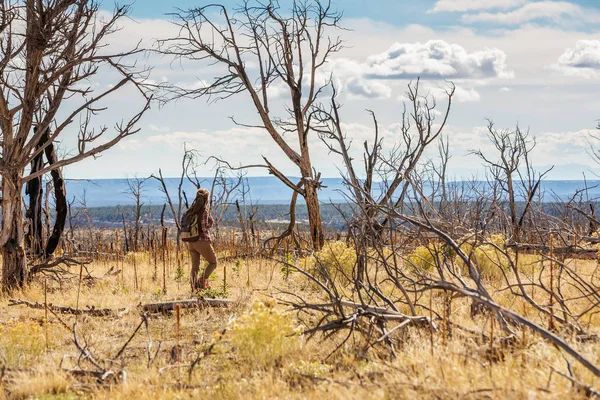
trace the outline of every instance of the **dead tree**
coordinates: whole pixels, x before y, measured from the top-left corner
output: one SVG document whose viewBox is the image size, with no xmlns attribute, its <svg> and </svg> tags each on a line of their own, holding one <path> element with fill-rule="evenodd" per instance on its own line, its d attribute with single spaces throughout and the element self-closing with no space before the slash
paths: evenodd
<svg viewBox="0 0 600 400">
<path fill-rule="evenodd" d="M 136 177 L 132 179 L 127 178 L 128 193 L 131 198 L 135 201 L 134 218 L 135 218 L 134 227 L 134 231 L 132 237 L 132 251 L 138 251 L 139 240 L 141 219 L 141 214 L 143 203 L 141 202 L 142 198 L 143 186 L 148 178 L 142 178 Z"/>
<path fill-rule="evenodd" d="M 497 151 L 496 159 L 480 150 L 473 150 L 472 153 L 476 155 L 485 163 L 492 178 L 499 186 L 504 195 L 496 203 L 501 207 L 507 202 L 510 225 L 510 241 L 517 243 L 521 241 L 521 234 L 526 220 L 533 204 L 535 195 L 538 193 L 541 181 L 551 168 L 542 173 L 537 173 L 533 168 L 530 156 L 536 144 L 535 139 L 531 139 L 528 132 L 523 131 L 517 126 L 515 130 L 497 130 L 490 119 L 488 125 L 488 138 Z M 518 203 L 521 199 L 524 203 L 523 209 L 519 209 Z"/>
<path fill-rule="evenodd" d="M 411 112 L 407 114 L 406 107 L 402 115 L 401 141 L 397 142 L 389 156 L 382 154 L 383 137 L 380 135 L 378 123 L 374 111 L 369 111 L 373 119 L 374 127 L 373 143 L 369 144 L 366 140 L 363 144 L 363 172 L 357 169 L 350 154 L 350 142 L 343 130 L 336 88 L 332 85 L 332 95 L 329 106 L 318 106 L 311 115 L 317 122 L 313 127 L 331 152 L 340 156 L 345 166 L 345 182 L 350 191 L 353 202 L 357 207 L 357 218 L 349 225 L 354 236 L 368 236 L 372 242 L 380 240 L 383 226 L 389 221 L 381 214 L 383 208 L 391 205 L 396 197 L 394 207 L 402 206 L 410 183 L 411 176 L 419 164 L 425 149 L 439 138 L 445 127 L 449 116 L 455 89 L 451 83 L 446 90 L 446 105 L 440 124 L 435 126 L 435 116 L 434 111 L 437 105 L 436 99 L 420 93 L 420 81 L 409 83 L 407 95 Z M 367 249 L 363 246 L 362 250 L 357 247 L 359 258 L 357 285 L 361 285 L 365 274 Z M 385 183 L 385 187 L 379 188 L 373 187 L 378 179 Z M 359 240 L 354 242 L 358 246 L 363 240 Z M 360 179 L 359 175 L 364 175 L 365 179 Z"/>
<path fill-rule="evenodd" d="M 43 188 L 42 175 L 34 179 L 30 180 L 26 185 L 25 194 L 29 196 L 29 206 L 26 215 L 29 221 L 29 226 L 26 238 L 26 247 L 29 251 L 32 257 L 36 257 L 42 254 L 42 231 L 43 227 L 42 220 L 42 210 Z M 31 162 L 31 172 L 35 173 L 43 168 L 43 154 L 39 153 Z M 45 144 L 40 142 L 36 148 L 38 149 Z M 34 127 L 34 132 L 37 130 Z"/>
<path fill-rule="evenodd" d="M 243 92 L 248 93 L 260 118 L 260 123 L 252 126 L 265 130 L 280 149 L 298 169 L 304 185 L 300 190 L 274 165 L 264 159 L 269 172 L 277 177 L 292 190 L 298 190 L 307 205 L 312 245 L 317 250 L 323 246 L 323 229 L 317 191 L 321 187 L 320 176 L 312 166 L 309 143 L 312 121 L 310 117 L 312 107 L 326 85 L 319 82 L 317 75 L 330 56 L 341 48 L 341 39 L 327 37 L 327 32 L 338 27 L 341 14 L 333 10 L 330 1 L 312 0 L 305 2 L 293 2 L 290 10 L 283 10 L 277 2 L 245 2 L 234 12 L 221 5 L 214 4 L 178 12 L 173 15 L 175 24 L 180 30 L 178 37 L 159 41 L 159 51 L 180 60 L 207 61 L 221 66 L 225 72 L 208 85 L 196 89 L 172 88 L 170 99 L 207 97 L 217 99 L 224 99 Z M 288 116 L 284 118 L 274 115 L 270 109 L 272 96 L 269 92 L 270 87 L 278 84 L 284 86 L 289 95 L 286 106 Z M 297 140 L 299 152 L 284 138 L 283 133 L 292 134 Z M 256 77 L 248 66 L 249 62 L 258 67 Z M 252 125 L 237 124 L 248 128 Z"/>
<path fill-rule="evenodd" d="M 6 290 L 23 285 L 29 276 L 24 246 L 22 195 L 23 185 L 52 171 L 95 155 L 113 146 L 122 139 L 137 132 L 136 125 L 150 104 L 150 97 L 142 85 L 145 73 L 126 63 L 130 57 L 143 51 L 137 47 L 127 51 L 115 53 L 105 50 L 111 35 L 117 29 L 118 21 L 127 15 L 129 7 L 118 5 L 112 15 L 101 18 L 98 3 L 91 0 L 40 1 L 26 0 L 22 1 L 4 1 L 0 6 L 0 117 L 2 152 L 0 159 L 0 172 L 2 176 L 2 227 L 0 238 L 3 254 L 2 287 Z M 138 88 L 140 95 L 140 110 L 128 120 L 118 123 L 112 132 L 108 127 L 93 128 L 92 117 L 103 110 L 111 95 L 128 86 Z M 66 156 L 34 172 L 26 171 L 27 167 L 70 129 L 74 120 L 80 120 L 77 149 Z M 95 88 L 85 83 L 102 70 L 112 71 L 122 77 L 112 85 Z M 34 124 L 39 129 L 32 134 Z"/>
<path fill-rule="evenodd" d="M 54 194 L 56 210 L 56 217 L 52 234 L 47 228 L 47 238 L 43 237 L 42 206 L 43 184 L 42 175 L 27 182 L 26 187 L 25 194 L 29 196 L 29 206 L 26 215 L 29 220 L 29 229 L 26 239 L 26 247 L 29 251 L 32 257 L 38 257 L 43 254 L 47 257 L 53 254 L 58 245 L 66 224 L 67 211 L 66 190 L 61 169 L 55 169 L 50 171 L 52 178 L 52 183 L 48 182 L 46 196 L 48 196 L 48 191 L 52 186 L 54 189 Z M 43 156 L 45 152 L 47 165 L 51 166 L 59 160 L 55 152 L 53 143 L 48 143 L 48 133 L 44 133 L 36 147 L 36 151 L 45 146 L 44 153 L 38 153 L 31 163 L 30 173 L 36 173 L 44 167 Z M 49 227 L 50 221 L 50 213 L 46 209 L 45 214 L 46 222 Z M 34 127 L 34 133 L 37 133 L 37 127 Z"/>
</svg>

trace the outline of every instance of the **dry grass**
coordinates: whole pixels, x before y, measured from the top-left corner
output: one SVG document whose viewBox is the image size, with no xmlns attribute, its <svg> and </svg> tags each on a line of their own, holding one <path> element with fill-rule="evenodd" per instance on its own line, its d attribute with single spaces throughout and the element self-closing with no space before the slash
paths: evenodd
<svg viewBox="0 0 600 400">
<path fill-rule="evenodd" d="M 132 311 L 120 318 L 61 315 L 60 319 L 70 327 L 77 321 L 79 336 L 98 360 L 112 360 L 127 371 L 126 381 L 112 386 L 98 386 L 93 379 L 75 377 L 67 371 L 73 364 L 79 353 L 73 344 L 72 333 L 52 315 L 44 324 L 44 311 L 8 306 L 8 296 L 0 298 L 0 374 L 0 398 L 40 398 L 44 399 L 95 398 L 177 399 L 184 398 L 284 398 L 288 399 L 353 398 L 584 398 L 583 394 L 576 392 L 568 380 L 552 372 L 552 368 L 567 372 L 566 358 L 556 348 L 528 332 L 523 333 L 524 342 L 513 347 L 492 349 L 475 335 L 454 329 L 450 338 L 421 329 L 407 328 L 397 333 L 399 358 L 393 359 L 365 351 L 359 338 L 349 342 L 339 352 L 329 355 L 343 337 L 322 341 L 318 338 L 308 341 L 299 332 L 295 317 L 273 301 L 281 289 L 315 299 L 319 296 L 314 286 L 298 273 L 287 274 L 278 263 L 262 259 L 231 261 L 220 265 L 212 286 L 221 289 L 226 268 L 229 297 L 238 303 L 230 309 L 196 309 L 183 312 L 178 336 L 174 314 L 151 316 L 149 322 L 152 362 L 148 362 L 148 336 L 143 329 L 133 340 L 120 358 L 113 359 L 141 320 L 134 307 L 140 303 L 191 297 L 188 282 L 189 260 L 178 270 L 173 260 L 167 272 L 167 293 L 163 293 L 162 270 L 154 280 L 154 262 L 143 254 L 135 254 L 117 266 L 123 272 L 112 276 L 102 276 L 116 264 L 112 261 L 97 262 L 88 269 L 98 279 L 78 287 L 77 280 L 60 286 L 48 280 L 48 301 L 57 305 L 76 306 L 79 290 L 79 305 L 114 308 L 129 307 Z M 489 333 L 492 328 L 487 316 L 470 319 L 468 300 L 458 299 L 452 302 L 451 321 L 474 331 Z M 541 323 L 548 324 L 526 305 L 517 303 L 504 290 L 493 293 L 497 300 Z M 13 293 L 11 297 L 44 302 L 43 282 L 37 280 L 23 292 Z M 600 364 L 600 344 L 572 344 L 596 364 Z M 574 372 L 578 379 L 592 385 L 600 382 L 574 362 Z M 183 348 L 182 360 L 179 364 L 171 359 L 171 350 L 178 342 Z M 579 271 L 592 273 L 596 263 L 572 263 Z M 589 331 L 597 333 L 599 321 L 595 318 L 590 321 Z M 442 294 L 436 294 L 432 304 L 442 306 Z M 189 375 L 189 366 L 200 354 L 200 360 Z M 137 291 L 134 281 L 137 272 Z"/>
</svg>

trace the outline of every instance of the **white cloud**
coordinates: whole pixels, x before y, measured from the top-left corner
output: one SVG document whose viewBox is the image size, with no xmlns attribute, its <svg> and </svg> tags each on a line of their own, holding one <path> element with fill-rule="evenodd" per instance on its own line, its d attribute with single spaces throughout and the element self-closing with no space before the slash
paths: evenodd
<svg viewBox="0 0 600 400">
<path fill-rule="evenodd" d="M 467 89 L 460 87 L 457 86 L 455 92 L 454 96 L 454 100 L 460 103 L 478 101 L 480 100 L 480 95 L 475 89 L 471 88 L 472 89 Z"/>
<path fill-rule="evenodd" d="M 494 9 L 494 8 L 507 9 L 518 6 L 527 2 L 527 0 L 438 0 L 432 9 L 428 11 L 428 13 L 439 12 L 461 12 L 473 10 Z"/>
<path fill-rule="evenodd" d="M 499 90 L 502 92 L 510 92 L 512 89 L 508 87 L 503 87 Z"/>
<path fill-rule="evenodd" d="M 567 75 L 581 76 L 585 78 L 594 78 L 600 75 L 600 40 L 580 40 L 576 42 L 575 47 L 566 49 L 562 55 L 558 59 L 557 64 L 552 65 L 551 68 L 562 72 Z"/>
<path fill-rule="evenodd" d="M 600 102 L 588 82 L 571 79 L 542 67 L 558 63 L 557 57 L 573 46 L 580 39 L 600 39 L 590 24 L 585 31 L 554 25 L 527 24 L 509 29 L 489 29 L 489 25 L 444 27 L 440 28 L 417 25 L 396 26 L 368 19 L 346 19 L 344 25 L 350 29 L 341 34 L 348 45 L 339 55 L 342 59 L 332 59 L 322 76 L 327 77 L 332 70 L 337 84 L 340 74 L 344 76 L 344 85 L 338 85 L 341 90 L 352 78 L 367 81 L 356 83 L 362 85 L 375 82 L 391 87 L 393 99 L 406 90 L 406 79 L 370 79 L 364 74 L 370 70 L 365 60 L 371 55 L 387 53 L 391 44 L 399 40 L 408 43 L 422 43 L 441 38 L 448 43 L 458 43 L 468 51 L 496 48 L 507 54 L 515 79 L 486 87 L 491 78 L 459 78 L 442 76 L 437 79 L 422 80 L 423 85 L 443 85 L 443 78 L 454 80 L 458 87 L 456 101 L 450 116 L 450 123 L 463 128 L 464 134 L 451 137 L 451 150 L 460 165 L 466 148 L 485 146 L 485 135 L 474 135 L 470 128 L 481 123 L 485 117 L 495 118 L 500 125 L 509 127 L 517 121 L 530 125 L 537 132 L 555 131 L 550 135 L 538 134 L 537 164 L 543 165 L 587 161 L 586 142 L 581 142 L 578 136 L 564 133 L 595 126 Z M 220 155 L 235 163 L 261 163 L 261 153 L 291 174 L 298 174 L 294 164 L 286 164 L 285 157 L 265 132 L 236 131 L 228 117 L 233 115 L 242 122 L 256 123 L 256 114 L 247 95 L 243 94 L 227 100 L 209 104 L 201 100 L 183 100 L 163 108 L 154 107 L 144 117 L 145 129 L 131 139 L 127 139 L 98 159 L 74 167 L 71 173 L 79 177 L 112 177 L 135 173 L 148 174 L 162 168 L 165 175 L 176 176 L 179 172 L 183 142 L 191 142 L 206 155 Z M 343 121 L 348 124 L 357 123 L 356 128 L 347 127 L 348 135 L 355 139 L 355 148 L 360 151 L 360 137 L 368 138 L 372 131 L 369 115 L 364 112 L 365 108 L 373 108 L 382 124 L 381 131 L 385 131 L 386 123 L 397 120 L 400 109 L 397 101 L 374 101 L 363 96 L 351 95 L 343 100 Z M 170 81 L 194 84 L 201 79 L 210 80 L 220 72 L 214 67 L 187 66 L 183 69 L 169 59 L 152 55 L 149 64 L 157 64 L 152 76 L 159 82 L 166 75 Z M 173 27 L 163 21 L 141 20 L 139 24 L 124 21 L 124 30 L 115 34 L 113 42 L 129 46 L 141 37 L 170 36 Z M 334 158 L 316 142 L 313 160 L 325 176 L 338 176 L 337 170 L 332 165 Z M 105 121 L 108 126 L 125 111 L 134 97 L 125 93 L 118 103 L 110 106 Z M 567 57 L 562 64 L 570 65 L 569 74 L 586 71 L 578 55 L 570 61 Z M 578 138 L 568 153 L 561 152 L 562 147 L 555 139 Z M 167 132 L 190 132 L 177 137 L 148 140 L 154 135 L 167 133 Z M 139 145 L 148 157 L 131 157 L 131 150 L 140 151 Z M 503 93 L 502 85 L 507 85 L 513 92 Z M 386 144 L 394 144 L 394 137 L 386 137 Z M 263 170 L 252 170 L 252 174 L 264 175 Z M 460 103 L 459 99 L 471 99 L 471 103 Z M 274 113 L 279 102 L 273 102 Z M 438 97 L 441 111 L 443 99 Z M 480 94 L 481 101 L 474 101 Z M 157 129 L 150 128 L 151 122 Z"/>
<path fill-rule="evenodd" d="M 165 133 L 170 131 L 169 127 L 157 125 L 150 123 L 149 125 L 148 123 L 148 128 L 150 131 L 157 132 Z"/>
<path fill-rule="evenodd" d="M 540 165 L 548 164 L 555 165 L 563 165 L 575 162 L 580 163 L 592 163 L 592 159 L 587 152 L 589 145 L 588 139 L 590 130 L 584 129 L 579 131 L 557 132 L 543 132 L 535 135 L 537 140 L 533 161 Z"/>
<path fill-rule="evenodd" d="M 589 9 L 585 9 L 573 3 L 561 1 L 541 1 L 526 4 L 515 10 L 507 12 L 501 12 L 495 13 L 485 12 L 474 14 L 467 14 L 462 16 L 461 20 L 466 23 L 493 23 L 509 25 L 518 25 L 542 19 L 558 23 L 563 21 L 567 18 L 572 18 L 587 22 L 596 22 L 600 21 L 600 13 Z"/>
<path fill-rule="evenodd" d="M 450 87 L 448 85 L 444 86 L 421 83 L 420 86 L 420 93 L 425 96 L 434 98 L 438 104 L 447 98 Z M 455 89 L 453 97 L 453 101 L 460 103 L 480 101 L 481 98 L 479 93 L 473 88 L 466 88 L 461 86 L 455 85 Z M 397 98 L 404 102 L 408 101 L 407 95 L 403 94 Z M 441 109 L 444 107 L 437 107 Z"/>
<path fill-rule="evenodd" d="M 531 132 L 529 136 L 536 138 L 536 146 L 531 153 L 532 160 L 534 167 L 554 165 L 558 168 L 556 172 L 560 172 L 560 166 L 576 163 L 584 165 L 592 165 L 593 161 L 586 151 L 588 147 L 589 130 L 578 130 L 580 131 L 550 132 Z M 489 158 L 493 160 L 497 156 L 498 152 L 489 140 L 487 126 L 476 126 L 466 130 L 449 127 L 446 134 L 449 139 L 451 153 L 455 156 L 451 160 L 451 167 L 464 171 L 470 169 L 474 172 L 481 171 L 481 159 L 468 154 L 472 150 L 481 150 Z M 514 129 L 514 127 L 507 126 L 508 129 Z M 572 179 L 580 179 L 579 175 Z M 496 127 L 500 130 L 506 127 Z"/>
<path fill-rule="evenodd" d="M 380 82 L 375 80 L 371 80 L 355 78 L 351 78 L 347 83 L 346 86 L 350 94 L 354 96 L 370 99 L 377 98 L 390 98 L 392 93 L 391 87 Z"/>
<path fill-rule="evenodd" d="M 412 79 L 419 77 L 426 79 L 476 79 L 499 78 L 513 78 L 513 73 L 506 64 L 506 55 L 501 49 L 491 48 L 469 53 L 461 45 L 448 43 L 442 40 L 431 40 L 424 43 L 397 43 L 393 45 L 385 52 L 370 56 L 362 66 L 363 73 L 368 77 L 383 79 Z"/>
</svg>

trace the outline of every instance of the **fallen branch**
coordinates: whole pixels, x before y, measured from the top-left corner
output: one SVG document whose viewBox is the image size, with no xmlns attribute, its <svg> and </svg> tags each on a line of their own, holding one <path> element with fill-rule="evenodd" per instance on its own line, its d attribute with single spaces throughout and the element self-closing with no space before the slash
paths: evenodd
<svg viewBox="0 0 600 400">
<path fill-rule="evenodd" d="M 102 309 L 98 309 L 93 306 L 88 306 L 84 309 L 72 308 L 73 307 L 57 306 L 52 304 L 48 304 L 48 309 L 61 314 L 83 315 L 98 316 L 96 317 L 112 316 L 121 317 L 129 312 L 129 308 L 124 308 L 115 310 L 106 308 Z M 13 306 L 24 305 L 30 308 L 37 309 L 45 309 L 46 306 L 43 303 L 31 302 L 19 299 L 9 299 L 9 306 Z"/>
<path fill-rule="evenodd" d="M 145 325 L 147 329 L 148 327 L 148 319 L 146 315 L 144 314 L 141 321 L 137 327 L 129 338 L 121 348 L 117 354 L 114 358 L 117 359 L 121 356 L 129 344 L 133 339 L 142 326 Z"/>
<path fill-rule="evenodd" d="M 65 371 L 67 371 L 75 376 L 94 376 L 100 384 L 111 383 L 125 380 L 126 375 L 125 370 L 114 371 L 104 368 L 99 361 L 95 359 L 95 358 L 88 348 L 80 343 L 77 336 L 77 324 L 73 324 L 73 341 L 75 345 L 80 352 L 77 363 L 78 369 L 70 369 Z M 88 370 L 81 367 L 81 361 L 87 361 L 97 370 Z M 63 362 L 65 358 L 61 362 L 61 367 Z"/>
<path fill-rule="evenodd" d="M 442 289 L 460 293 L 484 305 L 488 308 L 497 312 L 518 324 L 528 328 L 550 342 L 570 355 L 592 373 L 596 376 L 600 376 L 600 369 L 580 353 L 571 346 L 563 339 L 552 332 L 533 322 L 513 311 L 501 306 L 490 299 L 483 296 L 475 290 L 468 288 L 460 287 L 449 282 L 440 281 L 433 283 L 430 287 L 433 289 Z"/>
<path fill-rule="evenodd" d="M 92 263 L 92 260 L 86 259 L 88 260 L 77 259 L 76 256 L 71 257 L 69 256 L 64 256 L 57 258 L 48 260 L 40 264 L 34 265 L 30 270 L 30 275 L 34 276 L 39 273 L 68 273 L 68 271 L 57 268 L 63 265 L 68 268 L 75 266 L 82 265 L 87 265 Z"/>
<path fill-rule="evenodd" d="M 156 313 L 174 310 L 177 305 L 183 309 L 194 308 L 217 307 L 227 307 L 234 303 L 234 300 L 224 299 L 194 298 L 196 299 L 175 300 L 175 301 L 141 304 L 138 306 L 142 311 Z M 57 313 L 63 314 L 82 315 L 87 315 L 99 317 L 111 316 L 120 317 L 128 313 L 131 309 L 127 308 L 113 309 L 106 308 L 100 309 L 93 306 L 88 306 L 83 309 L 48 304 L 48 309 Z M 45 309 L 44 303 L 31 302 L 20 299 L 9 299 L 9 306 L 13 306 L 24 305 L 30 308 L 39 309 Z"/>
<path fill-rule="evenodd" d="M 176 300 L 176 301 L 142 304 L 137 307 L 146 312 L 152 312 L 156 313 L 174 310 L 178 306 L 182 309 L 194 308 L 217 307 L 227 307 L 234 304 L 234 300 L 224 299 L 195 298 L 197 299 Z"/>
<path fill-rule="evenodd" d="M 569 376 L 552 367 L 551 368 L 554 372 L 567 379 L 568 379 L 577 390 L 577 391 L 582 393 L 588 398 L 600 398 L 600 391 L 599 391 L 593 387 L 580 382 L 572 377 Z"/>
</svg>

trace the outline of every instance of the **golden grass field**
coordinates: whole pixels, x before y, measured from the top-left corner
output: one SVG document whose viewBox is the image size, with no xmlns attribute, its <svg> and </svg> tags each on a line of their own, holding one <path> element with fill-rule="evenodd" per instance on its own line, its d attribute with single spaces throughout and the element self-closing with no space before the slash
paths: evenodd
<svg viewBox="0 0 600 400">
<path fill-rule="evenodd" d="M 453 300 L 450 321 L 473 331 L 454 329 L 449 336 L 422 328 L 406 327 L 394 334 L 398 358 L 391 358 L 385 348 L 365 350 L 363 339 L 357 334 L 337 352 L 331 353 L 345 336 L 346 331 L 325 341 L 319 334 L 310 340 L 302 334 L 303 327 L 292 311 L 276 301 L 284 290 L 318 302 L 321 295 L 309 281 L 297 272 L 286 275 L 277 262 L 265 259 L 236 260 L 219 264 L 212 287 L 219 290 L 226 270 L 228 295 L 235 303 L 234 307 L 182 310 L 179 329 L 175 313 L 150 315 L 147 332 L 143 327 L 119 357 L 115 356 L 142 320 L 135 306 L 141 303 L 189 298 L 189 260 L 185 257 L 183 269 L 170 268 L 167 272 L 167 294 L 162 291 L 162 275 L 153 281 L 154 265 L 149 255 L 137 253 L 118 265 L 113 261 L 98 261 L 87 267 L 96 280 L 84 280 L 79 288 L 78 278 L 60 285 L 47 279 L 47 302 L 57 305 L 75 307 L 79 296 L 79 307 L 130 308 L 122 317 L 60 316 L 50 314 L 46 324 L 44 310 L 9 305 L 9 297 L 44 303 L 44 281 L 41 277 L 24 290 L 0 297 L 0 398 L 69 399 L 73 398 L 124 399 L 177 399 L 181 398 L 248 399 L 390 399 L 405 398 L 480 399 L 491 398 L 508 399 L 537 398 L 568 399 L 585 398 L 585 393 L 577 391 L 569 380 L 553 370 L 567 374 L 567 356 L 552 345 L 528 331 L 522 332 L 519 343 L 510 347 L 482 343 L 476 332 L 490 333 L 494 328 L 486 315 L 470 318 L 470 302 L 463 298 Z M 96 358 L 126 371 L 126 380 L 109 385 L 97 385 L 94 378 L 71 374 L 80 353 L 73 343 L 72 325 L 76 323 L 79 338 Z M 548 324 L 531 310 L 497 288 L 492 293 L 496 301 L 542 324 Z M 600 364 L 600 343 L 579 343 L 570 343 L 596 365 Z M 573 371 L 578 380 L 592 386 L 600 385 L 600 381 L 572 360 Z M 594 279 L 596 262 L 572 262 L 576 268 Z M 441 312 L 444 293 L 436 293 L 430 303 Z M 590 321 L 589 333 L 599 333 L 596 317 Z M 179 344 L 182 349 L 181 360 L 172 357 L 173 348 Z M 123 269 L 119 274 L 103 276 L 112 267 Z M 81 361 L 81 368 L 91 368 L 89 363 Z M 190 364 L 198 359 L 191 373 Z M 137 291 L 134 282 L 137 273 Z"/>
</svg>

